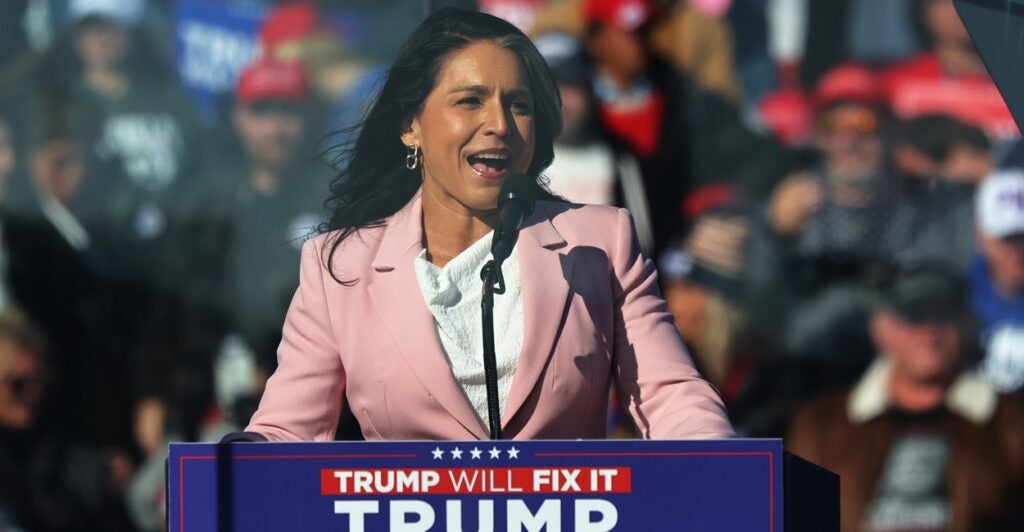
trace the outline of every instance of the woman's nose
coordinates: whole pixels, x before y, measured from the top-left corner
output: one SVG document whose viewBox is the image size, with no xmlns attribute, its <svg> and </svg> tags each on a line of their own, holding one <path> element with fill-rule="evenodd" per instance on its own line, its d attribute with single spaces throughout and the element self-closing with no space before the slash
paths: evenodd
<svg viewBox="0 0 1024 532">
<path fill-rule="evenodd" d="M 492 101 L 486 106 L 485 121 L 485 133 L 492 134 L 502 137 L 508 134 L 509 124 L 508 110 L 500 102 Z"/>
</svg>

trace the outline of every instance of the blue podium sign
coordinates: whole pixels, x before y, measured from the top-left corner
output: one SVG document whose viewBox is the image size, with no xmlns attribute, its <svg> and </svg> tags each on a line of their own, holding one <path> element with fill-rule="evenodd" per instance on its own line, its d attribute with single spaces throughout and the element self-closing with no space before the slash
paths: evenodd
<svg viewBox="0 0 1024 532">
<path fill-rule="evenodd" d="M 573 441 L 369 442 L 203 444 L 171 444 L 168 466 L 168 530 L 173 532 L 302 530 L 307 531 L 455 531 L 468 530 L 587 531 L 633 530 L 656 531 L 784 531 L 783 448 L 780 440 L 736 440 L 714 441 L 649 441 L 627 440 Z"/>
</svg>

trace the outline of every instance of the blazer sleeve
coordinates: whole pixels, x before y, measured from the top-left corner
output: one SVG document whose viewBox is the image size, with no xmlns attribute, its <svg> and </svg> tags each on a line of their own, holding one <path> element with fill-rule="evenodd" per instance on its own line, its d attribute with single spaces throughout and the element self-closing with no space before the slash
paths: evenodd
<svg viewBox="0 0 1024 532">
<path fill-rule="evenodd" d="M 680 337 L 658 288 L 656 271 L 652 262 L 641 253 L 631 217 L 625 209 L 619 209 L 613 247 L 611 251 L 615 323 L 614 363 L 620 388 L 627 403 L 627 408 L 644 438 L 665 439 L 683 439 L 726 438 L 735 436 L 723 403 L 715 389 L 700 376 Z"/>
<path fill-rule="evenodd" d="M 245 431 L 258 433 L 273 441 L 333 440 L 339 417 L 346 378 L 332 330 L 325 290 L 325 273 L 319 250 L 322 239 L 311 239 L 303 245 L 300 267 L 300 284 L 293 298 L 286 316 L 281 343 L 278 350 L 278 367 L 268 381 L 258 409 Z"/>
</svg>

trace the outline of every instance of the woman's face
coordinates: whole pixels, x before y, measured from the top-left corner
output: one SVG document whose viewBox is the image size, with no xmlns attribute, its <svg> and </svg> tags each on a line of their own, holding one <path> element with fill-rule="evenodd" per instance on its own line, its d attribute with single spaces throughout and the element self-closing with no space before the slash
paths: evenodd
<svg viewBox="0 0 1024 532">
<path fill-rule="evenodd" d="M 453 53 L 445 64 L 432 91 L 428 96 L 419 115 L 411 121 L 402 136 L 402 142 L 407 146 L 419 146 L 421 150 L 424 194 L 454 210 L 472 214 L 495 209 L 499 192 L 505 178 L 509 175 L 526 171 L 532 161 L 535 145 L 534 101 L 522 63 L 514 53 L 489 42 L 477 42 Z"/>
</svg>

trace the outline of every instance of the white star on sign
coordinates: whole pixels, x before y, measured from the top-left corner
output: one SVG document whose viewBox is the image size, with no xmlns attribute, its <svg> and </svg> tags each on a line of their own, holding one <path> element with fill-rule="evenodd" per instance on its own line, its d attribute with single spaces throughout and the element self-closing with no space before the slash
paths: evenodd
<svg viewBox="0 0 1024 532">
<path fill-rule="evenodd" d="M 482 452 L 479 448 L 475 447 L 470 451 L 471 455 L 471 459 L 480 459 L 481 457 Z"/>
<path fill-rule="evenodd" d="M 437 447 L 432 451 L 431 452 L 435 460 L 443 458 L 443 451 L 438 447 Z"/>
<path fill-rule="evenodd" d="M 501 451 L 497 448 L 493 446 L 491 450 L 489 450 L 489 454 L 491 459 L 496 459 L 500 458 Z"/>
<path fill-rule="evenodd" d="M 519 452 L 520 451 L 513 447 L 507 451 L 509 459 L 517 459 L 518 457 Z"/>
<path fill-rule="evenodd" d="M 460 448 L 456 448 L 451 451 L 450 450 L 453 459 L 461 459 L 463 452 Z"/>
</svg>

